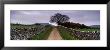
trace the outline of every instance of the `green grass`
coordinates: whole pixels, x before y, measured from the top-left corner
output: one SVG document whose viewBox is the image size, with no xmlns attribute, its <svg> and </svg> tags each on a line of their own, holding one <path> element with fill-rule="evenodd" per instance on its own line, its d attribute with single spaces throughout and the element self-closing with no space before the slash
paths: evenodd
<svg viewBox="0 0 110 50">
<path fill-rule="evenodd" d="M 77 38 L 73 35 L 71 35 L 71 32 L 70 32 L 66 29 L 62 27 L 58 27 L 58 29 L 62 38 L 65 40 L 76 40 Z"/>
<path fill-rule="evenodd" d="M 52 30 L 52 27 L 51 26 L 47 26 L 45 31 L 44 31 L 40 33 L 39 34 L 39 35 L 32 36 L 34 37 L 31 39 L 36 40 L 46 40 L 50 34 Z"/>
<path fill-rule="evenodd" d="M 11 25 L 11 28 L 18 28 L 18 29 L 23 28 L 30 29 L 28 28 L 33 28 L 42 27 L 42 25 Z"/>
<path fill-rule="evenodd" d="M 88 29 L 84 28 L 86 29 L 78 29 L 78 30 L 86 32 L 88 31 L 91 32 L 96 31 L 100 32 L 100 29 Z"/>
<path fill-rule="evenodd" d="M 75 33 L 71 31 L 74 31 L 72 30 L 67 28 L 61 27 L 59 25 L 58 29 L 62 38 L 65 40 L 79 40 L 78 37 L 77 37 L 73 34 L 72 36 L 72 33 Z M 85 29 L 74 29 L 77 30 L 86 32 L 90 31 L 89 32 L 97 31 L 100 32 L 100 29 L 89 29 L 83 28 Z"/>
</svg>

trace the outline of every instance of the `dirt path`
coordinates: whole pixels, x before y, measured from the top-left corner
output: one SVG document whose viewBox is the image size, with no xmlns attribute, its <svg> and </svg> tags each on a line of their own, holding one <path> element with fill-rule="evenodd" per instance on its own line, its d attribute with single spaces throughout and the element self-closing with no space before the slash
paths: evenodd
<svg viewBox="0 0 110 50">
<path fill-rule="evenodd" d="M 48 38 L 48 40 L 62 40 L 62 37 L 60 35 L 58 30 L 56 29 L 58 28 L 53 28 L 53 29 Z"/>
</svg>

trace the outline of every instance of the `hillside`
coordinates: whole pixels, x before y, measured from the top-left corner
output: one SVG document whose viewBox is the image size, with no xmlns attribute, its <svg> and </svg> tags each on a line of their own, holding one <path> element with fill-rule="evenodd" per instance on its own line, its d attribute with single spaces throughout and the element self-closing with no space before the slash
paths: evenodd
<svg viewBox="0 0 110 50">
<path fill-rule="evenodd" d="M 91 25 L 90 27 L 96 28 L 100 28 L 100 25 Z"/>
</svg>

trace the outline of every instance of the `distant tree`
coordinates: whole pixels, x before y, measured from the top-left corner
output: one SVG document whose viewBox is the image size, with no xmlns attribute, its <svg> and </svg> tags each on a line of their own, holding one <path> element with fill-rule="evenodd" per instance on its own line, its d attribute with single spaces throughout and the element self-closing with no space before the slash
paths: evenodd
<svg viewBox="0 0 110 50">
<path fill-rule="evenodd" d="M 83 24 L 70 22 L 64 22 L 66 23 L 62 23 L 58 24 L 69 28 L 71 28 L 81 29 L 86 28 L 91 28 Z"/>
<path fill-rule="evenodd" d="M 41 25 L 39 23 L 35 23 L 34 25 Z"/>
<path fill-rule="evenodd" d="M 58 24 L 61 23 L 68 22 L 70 18 L 66 15 L 63 15 L 59 13 L 56 13 L 55 15 L 50 18 L 50 22 L 53 23 L 54 23 L 54 22 Z"/>
</svg>

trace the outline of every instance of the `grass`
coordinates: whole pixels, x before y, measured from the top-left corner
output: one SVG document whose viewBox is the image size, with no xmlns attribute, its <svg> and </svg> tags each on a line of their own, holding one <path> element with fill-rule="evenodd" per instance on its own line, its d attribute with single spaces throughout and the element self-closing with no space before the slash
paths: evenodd
<svg viewBox="0 0 110 50">
<path fill-rule="evenodd" d="M 62 38 L 65 40 L 79 40 L 78 37 L 77 37 L 73 34 L 71 33 L 74 33 L 73 30 L 67 28 L 61 27 L 59 25 L 58 29 Z M 96 31 L 100 32 L 100 29 L 89 29 L 86 28 L 82 29 L 74 29 L 77 30 L 87 32 L 87 31 L 91 32 Z"/>
<path fill-rule="evenodd" d="M 46 40 L 50 34 L 50 33 L 52 30 L 52 26 L 48 25 L 47 26 L 39 25 L 11 25 L 11 28 L 16 28 L 20 29 L 25 28 L 27 29 L 34 28 L 40 29 L 40 27 L 44 27 L 46 29 L 38 34 L 39 35 L 34 35 L 32 38 L 32 40 Z M 35 33 L 37 34 L 37 32 Z"/>
<path fill-rule="evenodd" d="M 24 28 L 28 28 L 26 29 L 33 28 L 38 28 L 43 26 L 41 25 L 11 25 L 11 28 L 19 28 L 17 29 Z"/>
<path fill-rule="evenodd" d="M 100 32 L 100 29 L 89 29 L 83 28 L 85 29 L 78 29 L 81 31 L 87 32 L 87 31 L 91 32 L 96 31 Z"/>
<path fill-rule="evenodd" d="M 77 38 L 73 35 L 71 35 L 71 32 L 70 32 L 66 29 L 62 27 L 58 27 L 58 29 L 62 38 L 65 40 L 76 40 Z"/>
<path fill-rule="evenodd" d="M 52 27 L 50 26 L 46 26 L 46 30 L 41 32 L 41 33 L 38 34 L 40 35 L 36 35 L 31 38 L 34 40 L 46 40 L 50 34 L 51 30 L 52 32 Z"/>
</svg>

